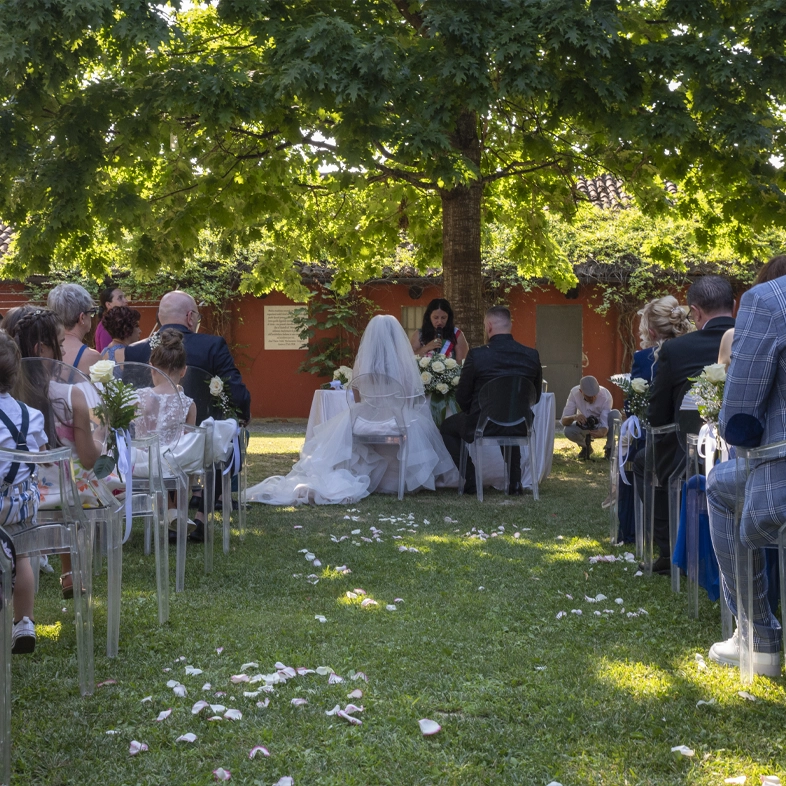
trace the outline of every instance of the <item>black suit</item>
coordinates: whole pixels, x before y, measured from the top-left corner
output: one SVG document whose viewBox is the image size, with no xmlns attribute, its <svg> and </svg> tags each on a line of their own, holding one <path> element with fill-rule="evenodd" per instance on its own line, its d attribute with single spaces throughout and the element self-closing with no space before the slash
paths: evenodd
<svg viewBox="0 0 786 786">
<path fill-rule="evenodd" d="M 697 377 L 706 365 L 717 363 L 721 339 L 727 330 L 734 327 L 736 321 L 731 317 L 717 317 L 708 321 L 702 329 L 664 342 L 658 354 L 655 376 L 652 383 L 648 412 L 649 423 L 654 427 L 675 423 L 689 377 Z M 655 494 L 655 540 L 663 557 L 669 553 L 667 481 L 670 475 L 685 462 L 685 454 L 675 433 L 660 436 L 656 444 L 656 472 L 660 485 Z M 639 451 L 634 460 L 634 471 L 639 477 L 639 491 L 643 493 L 644 451 Z"/>
<path fill-rule="evenodd" d="M 200 367 L 211 374 L 228 380 L 233 405 L 240 411 L 242 420 L 248 421 L 250 417 L 250 395 L 234 362 L 225 339 L 219 336 L 191 332 L 185 325 L 167 324 L 160 329 L 174 328 L 182 333 L 186 355 L 186 361 L 189 366 Z M 148 339 L 128 346 L 125 352 L 125 361 L 132 362 L 149 363 L 150 355 L 150 347 Z"/>
<path fill-rule="evenodd" d="M 462 441 L 472 442 L 480 411 L 478 399 L 480 391 L 487 382 L 498 377 L 512 375 L 525 377 L 532 382 L 536 392 L 536 401 L 540 400 L 542 385 L 542 369 L 538 352 L 515 341 L 510 334 L 499 334 L 491 337 L 487 344 L 470 350 L 465 360 L 456 394 L 456 401 L 463 411 L 443 421 L 441 431 L 445 444 L 457 467 L 459 467 Z M 520 473 L 520 451 L 514 447 L 511 462 L 511 478 L 519 479 Z M 471 460 L 467 464 L 467 487 L 472 487 L 473 470 Z"/>
</svg>

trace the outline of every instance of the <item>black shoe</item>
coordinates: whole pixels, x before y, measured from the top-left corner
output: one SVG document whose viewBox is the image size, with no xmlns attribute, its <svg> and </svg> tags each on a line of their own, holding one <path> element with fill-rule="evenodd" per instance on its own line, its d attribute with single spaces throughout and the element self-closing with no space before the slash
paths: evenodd
<svg viewBox="0 0 786 786">
<path fill-rule="evenodd" d="M 201 505 L 203 500 L 203 496 L 192 495 L 189 501 L 188 507 L 191 509 L 198 509 Z"/>
<path fill-rule="evenodd" d="M 581 461 L 585 461 L 588 460 L 589 456 L 588 455 L 587 448 L 586 446 L 581 448 L 578 455 L 578 459 Z"/>
<path fill-rule="evenodd" d="M 214 509 L 217 511 L 223 511 L 223 503 L 221 499 L 216 499 L 214 505 Z M 232 511 L 238 511 L 238 504 L 236 500 L 232 500 Z"/>
<path fill-rule="evenodd" d="M 520 481 L 516 481 L 509 484 L 508 493 L 511 496 L 520 496 L 524 495 L 524 490 L 522 485 Z"/>
<path fill-rule="evenodd" d="M 611 457 L 611 448 L 607 446 L 604 450 L 604 459 L 608 461 Z"/>
<path fill-rule="evenodd" d="M 670 575 L 671 571 L 671 563 L 668 557 L 661 556 L 653 562 L 652 569 L 652 574 L 663 575 Z M 644 563 L 639 563 L 640 570 L 644 571 L 645 569 Z"/>
<path fill-rule="evenodd" d="M 196 527 L 188 536 L 188 540 L 195 543 L 204 543 L 204 524 L 200 521 L 196 521 Z"/>
</svg>

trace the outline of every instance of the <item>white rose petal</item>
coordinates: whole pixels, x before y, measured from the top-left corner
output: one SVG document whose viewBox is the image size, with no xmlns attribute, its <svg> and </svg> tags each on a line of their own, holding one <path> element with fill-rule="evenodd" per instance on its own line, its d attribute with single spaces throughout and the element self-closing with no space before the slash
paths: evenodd
<svg viewBox="0 0 786 786">
<path fill-rule="evenodd" d="M 421 379 L 424 384 L 428 384 L 432 381 L 433 377 L 431 373 L 425 371 L 421 373 Z"/>
<path fill-rule="evenodd" d="M 444 395 L 448 393 L 449 389 L 448 385 L 447 385 L 443 383 L 439 383 L 436 387 L 437 391 L 442 394 Z"/>
<path fill-rule="evenodd" d="M 419 360 L 419 364 L 421 368 L 428 368 L 430 359 L 428 357 L 424 357 Z"/>
<path fill-rule="evenodd" d="M 91 382 L 95 383 L 109 383 L 113 378 L 113 374 L 115 365 L 115 362 L 110 360 L 101 360 L 89 367 L 89 371 Z"/>
<path fill-rule="evenodd" d="M 427 719 L 419 719 L 419 724 L 421 732 L 424 736 L 428 736 L 433 735 L 441 731 L 441 726 L 433 720 Z"/>
<path fill-rule="evenodd" d="M 445 360 L 445 367 L 450 370 L 455 369 L 458 365 L 457 361 L 453 358 L 449 358 Z"/>
<path fill-rule="evenodd" d="M 185 742 L 192 743 L 196 741 L 197 737 L 194 733 L 189 732 L 182 735 L 176 739 L 176 742 Z"/>
<path fill-rule="evenodd" d="M 441 361 L 435 361 L 432 365 L 432 370 L 435 372 L 440 373 L 445 370 L 445 364 Z"/>
<path fill-rule="evenodd" d="M 703 374 L 708 381 L 716 383 L 725 382 L 727 374 L 725 364 L 719 363 L 704 366 Z"/>
</svg>

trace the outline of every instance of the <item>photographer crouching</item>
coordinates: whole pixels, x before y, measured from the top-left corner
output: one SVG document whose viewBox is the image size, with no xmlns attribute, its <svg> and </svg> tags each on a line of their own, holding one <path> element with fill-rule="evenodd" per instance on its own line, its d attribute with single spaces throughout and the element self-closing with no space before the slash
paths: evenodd
<svg viewBox="0 0 786 786">
<path fill-rule="evenodd" d="M 580 381 L 579 385 L 572 388 L 563 411 L 561 419 L 566 437 L 581 447 L 578 458 L 582 460 L 590 460 L 592 453 L 592 438 L 606 438 L 605 458 L 609 458 L 611 450 L 610 438 L 611 434 L 610 422 L 619 417 L 619 412 L 612 409 L 613 402 L 611 393 L 604 387 L 600 386 L 595 376 L 585 376 Z"/>
</svg>

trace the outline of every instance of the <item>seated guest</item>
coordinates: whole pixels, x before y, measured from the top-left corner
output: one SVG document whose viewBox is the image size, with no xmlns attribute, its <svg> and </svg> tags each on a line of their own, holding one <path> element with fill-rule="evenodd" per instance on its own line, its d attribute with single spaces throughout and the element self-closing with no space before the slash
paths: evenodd
<svg viewBox="0 0 786 786">
<path fill-rule="evenodd" d="M 7 311 L 1 326 L 3 330 L 11 336 L 15 336 L 15 327 L 19 320 L 28 312 L 35 310 L 34 306 L 27 304 L 15 307 L 13 307 Z"/>
<path fill-rule="evenodd" d="M 141 316 L 140 312 L 127 306 L 119 306 L 106 312 L 102 324 L 105 331 L 111 339 L 101 353 L 103 358 L 120 363 L 124 362 L 125 351 L 128 345 L 137 341 L 142 337 L 139 325 Z"/>
<path fill-rule="evenodd" d="M 561 417 L 565 437 L 580 446 L 579 459 L 590 460 L 592 453 L 592 438 L 604 438 L 610 433 L 610 417 L 612 412 L 619 418 L 619 413 L 613 409 L 613 401 L 611 393 L 604 387 L 600 386 L 595 376 L 585 376 L 580 380 L 580 384 L 571 389 Z M 607 446 L 607 458 L 610 447 Z"/>
<path fill-rule="evenodd" d="M 461 330 L 454 326 L 453 313 L 449 301 L 443 298 L 434 298 L 428 305 L 424 314 L 422 327 L 411 334 L 410 339 L 413 350 L 418 357 L 431 357 L 437 354 L 441 354 L 463 363 L 469 350 L 469 346 Z"/>
<path fill-rule="evenodd" d="M 697 377 L 705 366 L 717 362 L 718 352 L 723 334 L 734 325 L 733 312 L 734 300 L 731 286 L 727 280 L 718 276 L 705 276 L 696 280 L 687 291 L 687 300 L 696 330 L 668 341 L 661 346 L 651 389 L 647 419 L 654 428 L 674 423 L 681 406 L 688 377 Z M 654 491 L 654 540 L 660 555 L 653 565 L 653 572 L 664 575 L 670 574 L 671 566 L 668 515 L 668 495 L 667 482 L 672 473 L 685 462 L 685 455 L 676 434 L 665 434 L 658 439 L 656 447 L 656 474 L 661 483 Z M 639 493 L 643 495 L 644 451 L 639 451 L 634 460 L 634 472 L 637 476 Z"/>
<path fill-rule="evenodd" d="M 753 593 L 753 671 L 758 674 L 779 677 L 781 670 L 781 627 L 767 600 L 768 583 L 765 568 L 765 548 L 776 545 L 779 531 L 786 519 L 786 462 L 781 459 L 758 463 L 752 467 L 746 486 L 739 533 L 734 524 L 737 483 L 737 461 L 718 463 L 710 472 L 707 484 L 707 496 L 712 540 L 722 576 L 723 589 L 730 611 L 738 617 L 737 580 L 746 583 L 752 579 Z M 753 287 L 741 298 L 719 424 L 720 433 L 730 445 L 750 448 L 786 441 L 786 276 Z M 738 666 L 740 661 L 738 632 L 731 639 L 714 644 L 709 650 L 709 658 L 717 663 Z M 741 575 L 735 575 L 734 544 L 739 540 L 753 551 L 753 576 L 747 574 L 747 560 L 741 560 Z"/>
<path fill-rule="evenodd" d="M 109 286 L 100 292 L 99 297 L 99 311 L 98 315 L 99 321 L 96 328 L 95 335 L 95 347 L 98 352 L 102 354 L 107 346 L 109 346 L 114 337 L 108 330 L 106 326 L 105 318 L 114 308 L 121 307 L 128 307 L 129 303 L 122 289 L 115 286 Z M 132 340 L 134 341 L 138 340 L 139 336 Z"/>
<path fill-rule="evenodd" d="M 272 476 L 247 490 L 247 501 L 276 505 L 313 504 L 340 504 L 354 502 L 376 492 L 396 493 L 398 489 L 399 466 L 397 445 L 374 445 L 354 442 L 351 416 L 348 408 L 315 428 L 313 436 L 304 444 L 299 459 L 287 476 Z M 385 375 L 402 385 L 404 398 L 403 415 L 407 422 L 408 445 L 405 472 L 405 489 L 411 492 L 421 488 L 434 489 L 437 479 L 455 482 L 456 473 L 451 458 L 443 444 L 425 400 L 423 383 L 406 334 L 396 318 L 389 315 L 377 315 L 371 319 L 363 335 L 353 367 L 353 380 L 365 375 Z M 389 433 L 392 424 L 369 420 L 362 423 L 370 432 Z"/>
<path fill-rule="evenodd" d="M 463 411 L 446 419 L 440 429 L 443 439 L 456 467 L 459 467 L 462 442 L 473 443 L 480 412 L 479 394 L 484 385 L 491 380 L 503 376 L 517 375 L 529 379 L 535 388 L 536 402 L 540 400 L 542 388 L 542 367 L 536 350 L 518 343 L 512 338 L 512 323 L 510 311 L 503 306 L 494 306 L 486 312 L 484 323 L 488 341 L 485 345 L 470 350 L 465 361 L 456 392 L 456 400 Z M 512 495 L 522 493 L 521 482 L 520 451 L 515 445 L 511 451 L 510 486 L 508 490 Z M 465 493 L 476 493 L 474 465 L 468 456 L 465 489 Z M 517 433 L 526 434 L 528 426 L 521 424 Z"/>
<path fill-rule="evenodd" d="M 83 341 L 92 328 L 92 320 L 97 310 L 89 293 L 79 284 L 60 283 L 49 293 L 47 301 L 48 307 L 57 314 L 63 324 L 65 331 L 65 338 L 62 354 L 62 361 L 77 368 L 84 373 L 89 375 L 89 368 L 101 359 L 100 354 L 87 346 Z"/>
</svg>

